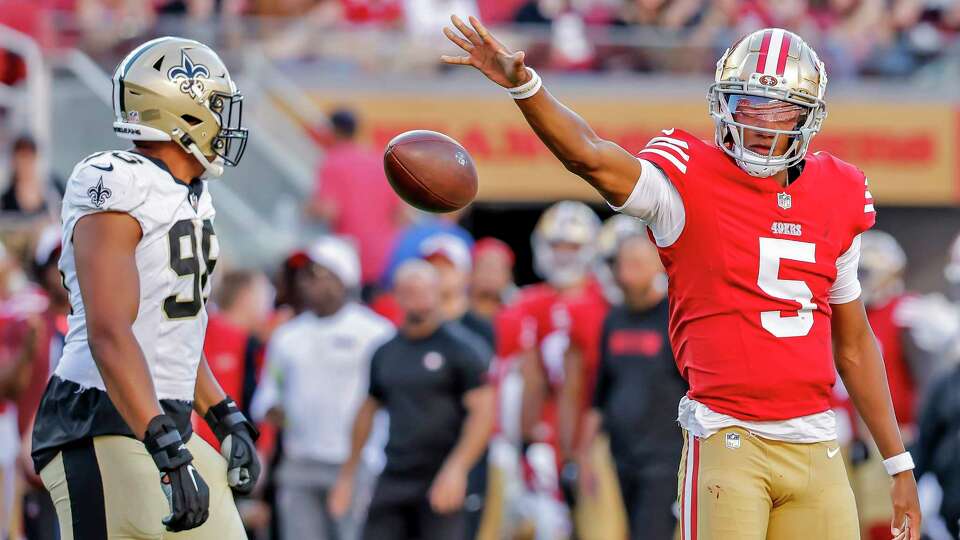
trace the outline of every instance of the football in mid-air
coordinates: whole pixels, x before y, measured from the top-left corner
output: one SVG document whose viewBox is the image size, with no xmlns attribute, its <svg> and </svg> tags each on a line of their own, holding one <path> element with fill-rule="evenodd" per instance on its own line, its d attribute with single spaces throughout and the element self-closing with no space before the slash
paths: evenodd
<svg viewBox="0 0 960 540">
<path fill-rule="evenodd" d="M 448 212 L 460 209 L 472 202 L 477 193 L 478 185 L 477 173 L 471 156 L 457 141 L 443 134 L 425 130 L 416 130 L 403 133 L 393 138 L 386 147 L 384 155 L 384 169 L 389 182 L 398 195 L 411 205 L 422 210 L 433 212 Z"/>
</svg>

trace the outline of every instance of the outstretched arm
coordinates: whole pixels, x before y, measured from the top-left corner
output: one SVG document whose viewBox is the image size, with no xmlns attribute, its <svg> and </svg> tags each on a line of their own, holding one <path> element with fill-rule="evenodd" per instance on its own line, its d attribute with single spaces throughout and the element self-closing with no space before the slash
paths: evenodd
<svg viewBox="0 0 960 540">
<path fill-rule="evenodd" d="M 845 386 L 856 408 L 874 439 L 884 459 L 904 453 L 904 447 L 894 413 L 882 357 L 875 337 L 871 329 L 861 299 L 846 303 L 832 305 L 833 313 L 831 318 L 835 363 Z M 916 484 L 912 469 L 893 475 L 891 495 L 894 509 L 894 520 L 892 526 L 896 540 L 920 540 L 921 518 Z M 908 535 L 903 533 L 905 519 L 909 529 Z"/>
<path fill-rule="evenodd" d="M 611 204 L 619 206 L 626 202 L 642 171 L 641 163 L 628 152 L 613 142 L 600 138 L 581 117 L 558 101 L 545 89 L 541 89 L 531 96 L 515 100 L 526 120 L 543 142 L 567 169 L 590 183 Z M 454 15 L 451 20 L 456 29 L 444 28 L 445 36 L 466 52 L 466 56 L 442 56 L 441 61 L 450 64 L 473 66 L 494 82 L 505 88 L 517 88 L 529 82 L 533 74 L 524 64 L 524 51 L 510 51 L 501 43 L 474 17 L 469 18 L 470 26 Z"/>
</svg>

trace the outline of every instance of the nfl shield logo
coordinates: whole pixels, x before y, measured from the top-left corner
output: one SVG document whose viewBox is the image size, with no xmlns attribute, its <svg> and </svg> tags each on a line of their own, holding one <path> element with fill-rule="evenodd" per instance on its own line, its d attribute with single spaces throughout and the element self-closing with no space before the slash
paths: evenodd
<svg viewBox="0 0 960 540">
<path fill-rule="evenodd" d="M 725 439 L 725 446 L 730 449 L 739 449 L 741 445 L 741 439 L 739 434 L 731 432 L 726 434 Z"/>
<path fill-rule="evenodd" d="M 777 194 L 777 202 L 779 207 L 785 210 L 790 209 L 792 205 L 792 199 L 791 195 L 785 192 L 782 192 Z"/>
</svg>

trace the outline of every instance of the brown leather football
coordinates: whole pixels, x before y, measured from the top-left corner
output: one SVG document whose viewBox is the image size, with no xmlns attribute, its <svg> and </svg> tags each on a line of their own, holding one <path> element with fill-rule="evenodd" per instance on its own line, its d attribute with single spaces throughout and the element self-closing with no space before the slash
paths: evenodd
<svg viewBox="0 0 960 540">
<path fill-rule="evenodd" d="M 448 212 L 460 209 L 472 202 L 477 193 L 478 185 L 477 173 L 471 156 L 457 141 L 440 133 L 424 130 L 415 130 L 400 134 L 391 140 L 386 147 L 384 155 L 384 167 L 387 178 L 397 194 L 412 206 L 429 212 Z"/>
</svg>

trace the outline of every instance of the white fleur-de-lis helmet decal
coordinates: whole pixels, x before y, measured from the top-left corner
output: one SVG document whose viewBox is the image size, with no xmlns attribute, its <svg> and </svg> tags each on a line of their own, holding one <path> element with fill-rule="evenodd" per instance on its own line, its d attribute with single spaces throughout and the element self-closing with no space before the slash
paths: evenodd
<svg viewBox="0 0 960 540">
<path fill-rule="evenodd" d="M 196 64 L 190 59 L 185 50 L 181 51 L 181 64 L 171 67 L 168 71 L 167 75 L 170 80 L 178 83 L 181 91 L 186 94 L 197 100 L 202 98 L 204 88 L 203 79 L 209 79 L 210 73 L 208 68 L 202 64 Z"/>
</svg>

